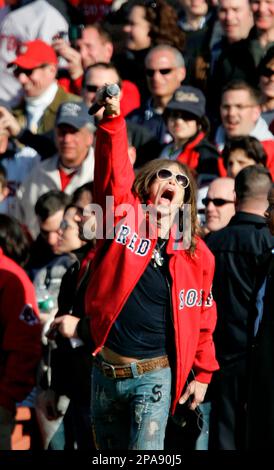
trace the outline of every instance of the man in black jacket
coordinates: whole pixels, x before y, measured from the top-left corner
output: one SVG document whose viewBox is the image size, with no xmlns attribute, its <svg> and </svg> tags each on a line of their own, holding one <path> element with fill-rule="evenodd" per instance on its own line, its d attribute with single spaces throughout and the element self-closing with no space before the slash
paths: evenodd
<svg viewBox="0 0 274 470">
<path fill-rule="evenodd" d="M 247 448 L 251 450 L 263 450 L 272 449 L 274 444 L 274 409 L 273 404 L 274 376 L 273 372 L 274 368 L 274 352 L 273 348 L 274 344 L 274 328 L 273 315 L 274 307 L 273 302 L 274 280 L 274 248 L 267 255 L 264 261 L 264 270 L 265 276 L 257 292 L 256 301 L 251 307 L 256 316 L 253 330 L 254 338 L 251 351 L 251 358 L 249 372 L 249 389 L 247 407 Z M 269 204 L 265 214 L 270 232 L 274 236 L 274 183 L 269 192 L 268 198 Z"/>
<path fill-rule="evenodd" d="M 250 166 L 242 170 L 237 176 L 235 181 L 236 203 L 236 213 L 227 226 L 221 230 L 211 234 L 207 241 L 208 246 L 215 255 L 216 267 L 213 288 L 213 295 L 217 304 L 218 315 L 217 324 L 214 337 L 220 369 L 215 375 L 214 382 L 212 386 L 212 419 L 210 439 L 213 449 L 232 450 L 243 449 L 245 444 L 245 434 L 246 414 L 245 410 L 247 381 L 246 376 L 246 365 L 249 307 L 251 297 L 255 287 L 258 269 L 259 257 L 274 245 L 274 237 L 270 235 L 263 216 L 268 204 L 267 196 L 271 183 L 271 176 L 266 168 L 258 166 Z"/>
<path fill-rule="evenodd" d="M 250 30 L 248 36 L 231 43 L 228 47 L 224 48 L 218 59 L 214 69 L 211 86 L 212 100 L 219 103 L 222 89 L 226 84 L 232 80 L 243 80 L 256 87 L 258 83 L 258 66 L 261 60 L 264 56 L 269 48 L 274 45 L 273 39 L 274 29 L 274 1 L 265 2 L 262 0 L 251 0 L 250 5 L 254 20 L 254 25 Z"/>
</svg>

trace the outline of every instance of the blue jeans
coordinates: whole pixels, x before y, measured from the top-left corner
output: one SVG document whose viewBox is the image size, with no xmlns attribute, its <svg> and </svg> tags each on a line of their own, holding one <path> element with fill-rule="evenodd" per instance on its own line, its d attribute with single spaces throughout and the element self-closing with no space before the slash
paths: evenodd
<svg viewBox="0 0 274 470">
<path fill-rule="evenodd" d="M 197 419 L 197 423 L 199 427 L 200 431 L 200 435 L 198 437 L 196 441 L 195 448 L 195 450 L 208 450 L 209 436 L 210 413 L 211 411 L 211 403 L 212 402 L 209 401 L 202 403 L 199 406 L 199 413 Z"/>
<path fill-rule="evenodd" d="M 114 449 L 155 450 L 162 450 L 164 446 L 165 431 L 171 402 L 171 371 L 169 367 L 139 375 L 133 362 L 134 377 L 126 379 L 115 379 L 106 377 L 95 365 L 93 369 L 92 386 L 92 418 L 96 444 L 99 449 Z"/>
</svg>

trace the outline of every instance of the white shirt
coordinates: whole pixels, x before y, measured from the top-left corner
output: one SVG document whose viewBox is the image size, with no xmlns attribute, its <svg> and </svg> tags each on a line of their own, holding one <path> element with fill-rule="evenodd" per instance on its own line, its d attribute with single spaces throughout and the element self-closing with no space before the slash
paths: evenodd
<svg viewBox="0 0 274 470">
<path fill-rule="evenodd" d="M 58 90 L 57 82 L 53 82 L 50 86 L 43 94 L 38 97 L 26 97 L 25 100 L 26 104 L 27 120 L 27 125 L 28 129 L 35 133 L 37 132 L 38 124 L 46 109 L 53 101 Z"/>
<path fill-rule="evenodd" d="M 19 102 L 21 94 L 21 86 L 19 82 L 7 68 L 7 64 L 11 62 L 15 59 L 19 45 L 27 41 L 31 41 L 39 38 L 49 44 L 52 44 L 52 37 L 59 31 L 68 31 L 68 23 L 58 10 L 53 7 L 45 0 L 35 0 L 35 1 L 8 13 L 4 18 L 0 25 L 0 100 L 6 101 L 12 107 L 16 106 Z"/>
</svg>

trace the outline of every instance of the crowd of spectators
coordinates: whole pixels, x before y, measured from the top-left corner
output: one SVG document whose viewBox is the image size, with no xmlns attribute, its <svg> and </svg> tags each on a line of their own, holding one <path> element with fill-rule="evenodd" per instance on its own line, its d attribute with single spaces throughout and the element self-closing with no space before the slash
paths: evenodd
<svg viewBox="0 0 274 470">
<path fill-rule="evenodd" d="M 94 212 L 88 209 L 93 200 L 94 161 L 97 127 L 103 118 L 104 106 L 92 116 L 87 112 L 96 99 L 96 92 L 106 84 L 118 84 L 121 91 L 121 114 L 126 120 L 129 158 L 136 174 L 142 171 L 142 165 L 153 159 L 177 161 L 187 166 L 195 181 L 198 213 L 199 234 L 215 256 L 216 268 L 213 284 L 213 294 L 217 307 L 217 326 L 214 338 L 220 370 L 213 374 L 213 380 L 194 420 L 186 414 L 187 422 L 169 418 L 166 448 L 172 448 L 172 442 L 183 448 L 241 450 L 252 441 L 252 448 L 273 444 L 273 424 L 269 439 L 256 439 L 253 396 L 250 390 L 249 361 L 259 361 L 255 353 L 250 358 L 249 347 L 252 342 L 257 291 L 268 284 L 274 236 L 265 223 L 273 218 L 274 138 L 274 0 L 101 0 L 0 0 L 0 356 L 0 449 L 9 449 L 16 407 L 25 399 L 36 411 L 42 449 L 92 449 L 94 445 L 88 411 L 90 360 L 85 346 L 48 338 L 46 333 L 53 318 L 69 312 L 78 317 L 84 316 L 84 307 L 79 300 L 78 291 L 85 288 L 95 251 Z M 24 260 L 17 254 L 19 239 L 24 249 Z M 78 396 L 75 390 L 82 379 L 83 394 Z M 258 309 L 262 317 L 264 300 L 263 295 Z M 28 341 L 33 341 L 33 355 L 31 359 Z M 52 432 L 50 422 L 58 419 L 58 424 Z M 62 410 L 62 396 L 69 399 Z M 66 356 L 72 367 L 64 368 Z M 18 377 L 12 369 L 17 360 Z M 6 319 L 6 309 L 13 314 Z"/>
</svg>

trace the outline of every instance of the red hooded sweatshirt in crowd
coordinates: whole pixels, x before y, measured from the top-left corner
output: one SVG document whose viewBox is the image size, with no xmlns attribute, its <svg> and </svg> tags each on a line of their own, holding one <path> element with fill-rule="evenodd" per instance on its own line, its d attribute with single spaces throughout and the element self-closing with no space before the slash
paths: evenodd
<svg viewBox="0 0 274 470">
<path fill-rule="evenodd" d="M 30 280 L 24 270 L 11 259 L 4 255 L 0 247 L 0 405 L 14 412 L 16 402 L 22 401 L 28 394 L 35 384 L 36 374 L 36 369 L 41 357 L 41 330 L 34 288 Z"/>
</svg>

